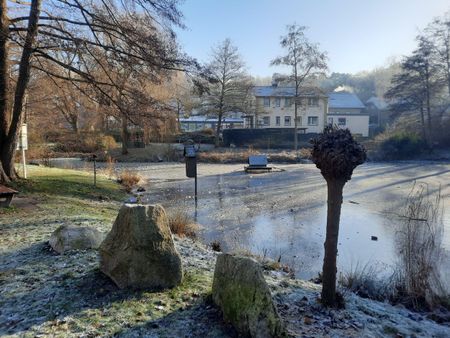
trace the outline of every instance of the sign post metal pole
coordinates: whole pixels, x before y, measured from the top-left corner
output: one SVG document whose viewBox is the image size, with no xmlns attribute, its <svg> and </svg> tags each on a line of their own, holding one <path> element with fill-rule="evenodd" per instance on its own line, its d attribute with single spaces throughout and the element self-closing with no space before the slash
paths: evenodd
<svg viewBox="0 0 450 338">
<path fill-rule="evenodd" d="M 192 141 L 187 143 L 186 142 L 184 149 L 184 153 L 186 165 L 186 176 L 192 178 L 192 176 L 195 180 L 195 197 L 194 195 L 195 201 L 195 206 L 197 207 L 198 200 L 197 179 L 197 163 L 196 152 L 197 150 L 194 145 Z"/>
<path fill-rule="evenodd" d="M 27 129 L 27 124 L 23 123 L 19 131 L 19 136 L 17 145 L 16 150 L 20 150 L 21 151 L 22 159 L 23 172 L 23 176 L 26 180 L 27 176 L 26 159 L 25 152 L 28 148 Z"/>
<path fill-rule="evenodd" d="M 198 199 L 197 196 L 197 170 L 195 173 L 195 204 L 197 208 Z"/>
</svg>

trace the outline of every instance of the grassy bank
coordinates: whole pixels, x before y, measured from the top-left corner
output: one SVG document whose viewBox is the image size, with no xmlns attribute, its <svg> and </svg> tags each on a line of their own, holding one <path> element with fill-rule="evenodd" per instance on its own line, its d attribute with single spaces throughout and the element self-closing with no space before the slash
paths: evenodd
<svg viewBox="0 0 450 338">
<path fill-rule="evenodd" d="M 180 336 L 189 322 L 196 336 L 222 337 L 228 329 L 220 322 L 215 309 L 206 307 L 211 288 L 214 254 L 209 254 L 205 257 L 204 250 L 193 244 L 185 245 L 185 240 L 176 244 L 184 258 L 185 278 L 179 287 L 164 292 L 143 292 L 120 290 L 100 272 L 97 252 L 93 250 L 71 252 L 65 255 L 56 255 L 47 244 L 51 233 L 61 225 L 80 225 L 94 227 L 103 232 L 109 231 L 126 194 L 120 185 L 100 175 L 97 180 L 97 188 L 93 186 L 93 175 L 80 171 L 39 167 L 29 167 L 29 180 L 21 180 L 13 185 L 21 193 L 15 198 L 12 208 L 0 210 L 0 336 L 101 336 L 137 334 L 151 330 L 158 336 Z M 198 316 L 204 318 L 197 321 Z"/>
<path fill-rule="evenodd" d="M 28 180 L 21 179 L 13 184 L 13 188 L 20 192 L 14 200 L 10 209 L 0 209 L 0 213 L 13 213 L 17 216 L 25 215 L 31 212 L 38 217 L 44 213 L 51 219 L 55 214 L 69 216 L 94 215 L 106 220 L 111 220 L 115 213 L 117 205 L 126 198 L 126 194 L 123 188 L 115 182 L 110 180 L 103 176 L 97 176 L 97 183 L 94 188 L 94 182 L 93 175 L 89 173 L 81 171 L 33 166 L 28 166 Z"/>
</svg>

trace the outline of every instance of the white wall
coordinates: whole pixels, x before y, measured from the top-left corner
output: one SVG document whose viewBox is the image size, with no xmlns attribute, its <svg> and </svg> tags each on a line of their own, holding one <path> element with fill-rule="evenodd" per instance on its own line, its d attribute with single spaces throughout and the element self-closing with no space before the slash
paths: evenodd
<svg viewBox="0 0 450 338">
<path fill-rule="evenodd" d="M 294 128 L 295 124 L 294 118 L 295 114 L 294 109 L 294 103 L 289 106 L 285 106 L 285 97 L 281 98 L 280 107 L 277 107 L 275 97 L 270 97 L 270 107 L 264 107 L 264 99 L 261 97 L 257 97 L 257 104 L 260 108 L 260 112 L 258 115 L 258 121 L 262 123 L 264 117 L 269 117 L 270 121 L 269 125 L 259 125 L 258 128 Z M 307 128 L 306 133 L 317 133 L 322 131 L 325 125 L 325 100 L 320 99 L 317 106 L 298 107 L 298 116 L 301 117 L 301 124 L 298 125 L 299 128 Z M 316 126 L 312 125 L 308 125 L 308 117 L 318 117 L 318 122 Z M 287 116 L 291 117 L 291 121 L 290 125 L 285 125 L 285 117 Z M 276 125 L 276 117 L 280 116 L 280 125 Z"/>
<path fill-rule="evenodd" d="M 333 115 L 328 115 L 327 122 L 342 128 L 348 128 L 352 134 L 360 134 L 364 137 L 369 137 L 369 115 Z M 346 125 L 342 126 L 338 125 L 338 118 L 346 118 Z M 329 120 L 332 119 L 332 122 Z"/>
</svg>

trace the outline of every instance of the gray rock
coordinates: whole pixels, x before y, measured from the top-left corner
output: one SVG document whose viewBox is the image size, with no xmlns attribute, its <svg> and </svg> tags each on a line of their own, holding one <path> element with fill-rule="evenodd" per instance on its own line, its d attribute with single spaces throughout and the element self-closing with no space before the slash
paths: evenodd
<svg viewBox="0 0 450 338">
<path fill-rule="evenodd" d="M 63 225 L 54 231 L 51 236 L 49 242 L 50 246 L 57 252 L 61 254 L 65 253 L 66 251 L 75 250 L 98 249 L 105 237 L 105 234 L 92 227 L 84 227 Z"/>
<path fill-rule="evenodd" d="M 231 323 L 240 334 L 246 337 L 280 337 L 285 335 L 285 331 L 272 299 L 269 287 L 266 282 L 263 275 L 261 266 L 252 258 L 233 256 L 229 254 L 222 254 L 218 256 L 215 269 L 212 290 L 213 302 L 221 308 L 225 320 Z"/>
<path fill-rule="evenodd" d="M 159 205 L 137 205 L 125 204 L 121 208 L 110 232 L 100 247 L 100 269 L 114 281 L 119 288 L 147 289 L 160 289 L 173 287 L 181 283 L 183 275 L 180 255 L 175 248 L 167 217 L 163 207 Z"/>
</svg>

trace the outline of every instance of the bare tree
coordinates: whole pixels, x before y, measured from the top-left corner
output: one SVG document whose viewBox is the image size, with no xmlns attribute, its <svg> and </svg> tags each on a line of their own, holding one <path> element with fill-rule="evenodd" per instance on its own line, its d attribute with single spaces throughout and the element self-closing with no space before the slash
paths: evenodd
<svg viewBox="0 0 450 338">
<path fill-rule="evenodd" d="M 222 127 L 222 121 L 226 112 L 243 110 L 250 91 L 252 86 L 250 77 L 245 73 L 245 65 L 238 52 L 237 47 L 233 46 L 230 40 L 226 39 L 219 45 L 212 49 L 212 57 L 210 62 L 207 67 L 209 71 L 210 80 L 211 82 L 208 89 L 208 94 L 203 97 L 202 104 L 202 110 L 209 114 L 217 116 L 218 120 L 216 128 L 215 143 L 216 147 L 219 146 Z"/>
<path fill-rule="evenodd" d="M 321 172 L 327 183 L 328 193 L 327 216 L 326 239 L 324 245 L 325 252 L 324 256 L 322 276 L 322 303 L 327 306 L 336 306 L 336 279 L 337 267 L 336 263 L 340 218 L 341 208 L 343 196 L 343 189 L 346 182 L 350 180 L 354 169 L 359 165 L 365 162 L 366 158 L 366 153 L 364 148 L 354 140 L 349 130 L 332 127 L 325 127 L 323 133 L 311 141 L 313 146 L 311 154 L 313 161 Z"/>
<path fill-rule="evenodd" d="M 432 43 L 433 51 L 436 55 L 436 61 L 440 68 L 444 79 L 446 84 L 449 97 L 450 97 L 450 12 L 448 12 L 441 17 L 437 18 L 426 28 L 425 33 L 428 39 Z"/>
<path fill-rule="evenodd" d="M 175 25 L 182 26 L 180 13 L 177 6 L 179 0 L 137 0 L 126 2 L 118 2 L 111 0 L 96 2 L 88 0 L 51 0 L 41 9 L 42 0 L 32 0 L 30 8 L 21 3 L 12 5 L 17 16 L 9 18 L 7 0 L 1 0 L 0 7 L 0 176 L 0 182 L 7 182 L 16 177 L 13 160 L 19 128 L 23 117 L 22 109 L 24 96 L 32 67 L 58 79 L 69 81 L 76 86 L 84 82 L 97 90 L 112 106 L 121 107 L 117 97 L 112 97 L 109 90 L 117 85 L 102 63 L 102 59 L 121 61 L 127 59 L 132 65 L 145 66 L 150 80 L 156 79 L 161 70 L 172 71 L 198 71 L 199 67 L 195 61 L 180 53 L 171 27 Z M 9 52 L 14 48 L 21 52 L 20 60 L 12 60 L 13 54 Z M 10 81 L 8 76 L 18 69 L 16 79 Z M 46 67 L 46 63 L 52 63 L 58 71 Z M 70 58 L 61 57 L 61 53 L 70 54 Z M 15 85 L 15 90 L 9 89 L 10 85 Z"/>
<path fill-rule="evenodd" d="M 294 149 L 298 150 L 298 107 L 300 104 L 300 90 L 303 83 L 308 77 L 318 73 L 323 73 L 327 68 L 327 55 L 319 49 L 318 45 L 309 41 L 305 34 L 306 27 L 293 24 L 287 26 L 287 34 L 281 37 L 280 44 L 282 48 L 286 50 L 286 55 L 275 58 L 271 61 L 271 65 L 285 65 L 291 67 L 291 74 L 285 79 L 293 83 L 295 87 L 294 106 L 294 114 L 295 118 L 294 125 Z"/>
</svg>

